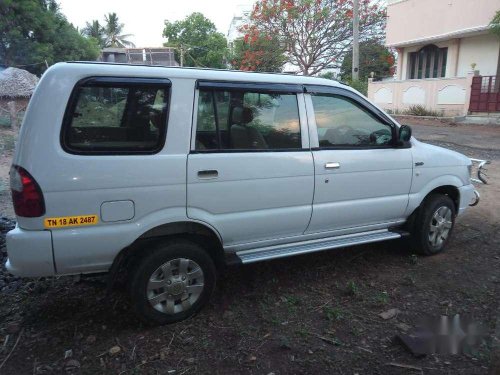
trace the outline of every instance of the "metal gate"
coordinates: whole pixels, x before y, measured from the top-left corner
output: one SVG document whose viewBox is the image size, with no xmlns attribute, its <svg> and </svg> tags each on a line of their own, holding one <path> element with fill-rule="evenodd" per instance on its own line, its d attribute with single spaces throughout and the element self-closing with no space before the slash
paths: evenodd
<svg viewBox="0 0 500 375">
<path fill-rule="evenodd" d="M 471 112 L 500 112 L 500 94 L 499 90 L 500 82 L 500 76 L 475 76 L 472 81 L 471 90 L 471 94 L 469 110 Z"/>
</svg>

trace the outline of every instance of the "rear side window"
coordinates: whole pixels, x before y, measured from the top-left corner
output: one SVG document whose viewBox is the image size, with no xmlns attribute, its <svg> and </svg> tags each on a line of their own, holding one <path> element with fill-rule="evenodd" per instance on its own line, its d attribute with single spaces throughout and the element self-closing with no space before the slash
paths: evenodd
<svg viewBox="0 0 500 375">
<path fill-rule="evenodd" d="M 196 143 L 194 148 L 198 151 L 213 150 L 271 150 L 302 149 L 298 104 L 296 94 L 292 93 L 268 92 L 262 92 L 247 90 L 200 89 L 198 101 Z"/>
<path fill-rule="evenodd" d="M 108 154 L 153 153 L 158 151 L 164 146 L 166 130 L 170 84 L 169 80 L 153 79 L 124 79 L 99 77 L 88 79 L 78 84 L 73 93 L 65 115 L 62 136 L 63 148 L 72 153 Z"/>
</svg>

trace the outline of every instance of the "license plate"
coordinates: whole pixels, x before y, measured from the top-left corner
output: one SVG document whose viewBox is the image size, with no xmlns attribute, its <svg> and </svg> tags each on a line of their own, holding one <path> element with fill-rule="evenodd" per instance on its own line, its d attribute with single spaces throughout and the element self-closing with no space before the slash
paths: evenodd
<svg viewBox="0 0 500 375">
<path fill-rule="evenodd" d="M 44 224 L 45 228 L 53 228 L 70 227 L 81 226 L 96 225 L 98 222 L 98 215 L 84 215 L 82 216 L 73 216 L 61 217 L 47 218 L 44 220 Z"/>
</svg>

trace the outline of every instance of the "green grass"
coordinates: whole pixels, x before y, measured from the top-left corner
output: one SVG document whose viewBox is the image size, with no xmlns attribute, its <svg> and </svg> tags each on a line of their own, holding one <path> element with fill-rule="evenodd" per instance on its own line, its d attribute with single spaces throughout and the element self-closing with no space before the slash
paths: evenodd
<svg viewBox="0 0 500 375">
<path fill-rule="evenodd" d="M 3 134 L 0 138 L 0 153 L 6 152 L 9 151 L 13 151 L 15 147 L 15 136 L 10 134 Z"/>
<path fill-rule="evenodd" d="M 358 296 L 360 292 L 359 289 L 358 285 L 355 283 L 356 282 L 352 280 L 347 283 L 347 294 L 349 295 Z"/>
<path fill-rule="evenodd" d="M 338 321 L 342 319 L 344 314 L 342 310 L 338 307 L 333 308 L 329 306 L 323 307 L 323 311 L 326 317 L 329 321 Z"/>
<path fill-rule="evenodd" d="M 11 126 L 10 116 L 5 114 L 5 112 L 3 112 L 1 116 L 0 114 L 0 128 L 10 128 Z M 24 111 L 20 111 L 17 115 L 18 121 L 18 127 L 21 124 L 24 117 L 25 112 Z"/>
<path fill-rule="evenodd" d="M 7 194 L 10 192 L 10 188 L 9 188 L 7 179 L 3 180 L 5 179 L 0 178 L 0 195 L 1 197 L 4 193 Z"/>
<path fill-rule="evenodd" d="M 10 127 L 10 118 L 5 116 L 0 116 L 0 127 Z"/>
<path fill-rule="evenodd" d="M 409 260 L 410 264 L 414 265 L 418 264 L 418 256 L 415 254 L 413 254 L 409 256 Z"/>
<path fill-rule="evenodd" d="M 375 303 L 378 305 L 386 305 L 389 301 L 389 296 L 387 292 L 385 291 L 381 291 L 383 292 L 378 292 L 375 296 Z"/>
</svg>

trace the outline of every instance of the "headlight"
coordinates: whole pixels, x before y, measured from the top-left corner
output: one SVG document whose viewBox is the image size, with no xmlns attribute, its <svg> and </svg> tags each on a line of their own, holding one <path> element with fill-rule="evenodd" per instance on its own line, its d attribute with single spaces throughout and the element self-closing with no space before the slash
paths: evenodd
<svg viewBox="0 0 500 375">
<path fill-rule="evenodd" d="M 470 179 L 471 177 L 472 179 L 472 168 L 473 168 L 472 164 L 471 164 L 467 166 Z"/>
</svg>

